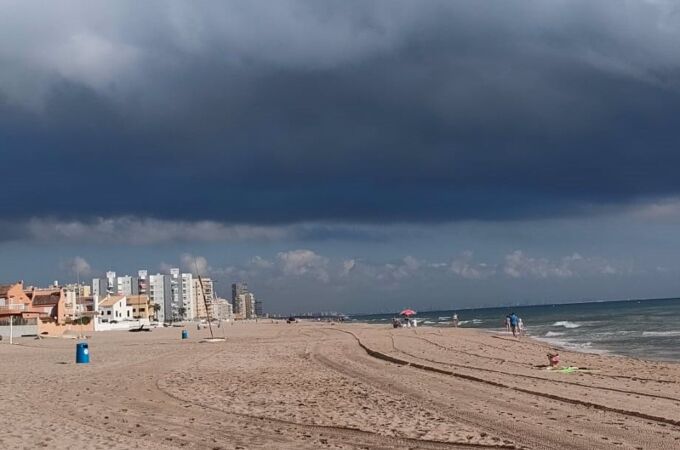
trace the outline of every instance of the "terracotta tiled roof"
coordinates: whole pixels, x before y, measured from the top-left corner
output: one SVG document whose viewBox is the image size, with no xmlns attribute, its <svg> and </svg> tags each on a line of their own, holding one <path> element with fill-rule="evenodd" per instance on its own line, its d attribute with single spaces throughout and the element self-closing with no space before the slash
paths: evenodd
<svg viewBox="0 0 680 450">
<path fill-rule="evenodd" d="M 39 306 L 56 305 L 62 297 L 60 291 L 34 291 L 32 299 L 32 304 L 35 306 Z"/>
<path fill-rule="evenodd" d="M 127 296 L 127 304 L 130 305 L 143 305 L 149 303 L 149 297 L 146 295 L 129 295 L 131 296 Z"/>
<path fill-rule="evenodd" d="M 82 296 L 77 298 L 77 304 L 89 304 L 93 303 L 93 297 L 91 296 Z"/>
<path fill-rule="evenodd" d="M 119 296 L 110 296 L 105 298 L 99 303 L 99 307 L 110 307 L 114 305 L 116 303 L 125 298 L 125 296 L 117 295 Z"/>
<path fill-rule="evenodd" d="M 12 285 L 6 285 L 2 284 L 4 285 L 0 285 L 0 298 L 7 298 L 7 297 L 9 290 L 14 286 Z"/>
</svg>

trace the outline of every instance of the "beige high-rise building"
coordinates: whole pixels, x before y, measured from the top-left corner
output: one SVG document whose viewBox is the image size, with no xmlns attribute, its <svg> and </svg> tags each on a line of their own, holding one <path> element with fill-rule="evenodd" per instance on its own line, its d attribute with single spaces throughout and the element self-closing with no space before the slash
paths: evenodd
<svg viewBox="0 0 680 450">
<path fill-rule="evenodd" d="M 215 298 L 212 305 L 214 317 L 220 320 L 231 320 L 233 317 L 233 312 L 232 305 L 225 299 L 219 298 Z"/>
<path fill-rule="evenodd" d="M 248 292 L 247 293 L 239 294 L 238 297 L 239 317 L 243 319 L 251 319 L 256 318 L 256 309 L 255 304 L 256 302 L 255 297 L 252 293 Z"/>
<path fill-rule="evenodd" d="M 198 278 L 193 279 L 195 296 L 195 306 L 196 318 L 201 319 L 207 319 L 209 313 L 212 319 L 214 316 L 213 304 L 215 299 L 214 294 L 214 288 L 213 281 L 209 278 L 202 278 L 202 288 Z M 208 307 L 206 311 L 206 303 Z M 205 302 L 204 299 L 204 293 L 205 295 Z"/>
</svg>

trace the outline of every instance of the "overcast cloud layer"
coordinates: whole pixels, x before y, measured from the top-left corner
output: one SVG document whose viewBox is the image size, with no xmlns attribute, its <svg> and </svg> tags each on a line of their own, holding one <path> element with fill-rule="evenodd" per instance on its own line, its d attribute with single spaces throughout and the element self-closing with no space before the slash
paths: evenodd
<svg viewBox="0 0 680 450">
<path fill-rule="evenodd" d="M 225 284 L 239 277 L 253 282 L 282 305 L 315 306 L 315 295 L 341 310 L 371 310 L 370 300 L 386 307 L 420 296 L 425 289 L 434 305 L 446 306 L 449 295 L 461 294 L 468 304 L 677 294 L 680 208 L 680 131 L 680 5 L 664 0 L 561 1 L 341 0 L 331 1 L 79 1 L 41 2 L 0 0 L 0 206 L 0 280 L 26 278 L 41 282 L 114 268 L 124 273 L 184 264 L 190 255 L 201 255 L 201 267 Z"/>
<path fill-rule="evenodd" d="M 213 2 L 71 2 L 48 3 L 3 1 L 0 17 L 0 164 L 6 168 L 0 200 L 8 214 L 26 217 L 49 215 L 76 217 L 138 215 L 183 220 L 214 220 L 245 223 L 287 222 L 317 220 L 370 221 L 442 221 L 471 218 L 500 219 L 583 213 L 594 206 L 625 203 L 635 198 L 674 195 L 680 189 L 677 118 L 680 114 L 680 15 L 675 1 L 523 1 L 519 2 L 385 1 L 341 1 Z"/>
</svg>

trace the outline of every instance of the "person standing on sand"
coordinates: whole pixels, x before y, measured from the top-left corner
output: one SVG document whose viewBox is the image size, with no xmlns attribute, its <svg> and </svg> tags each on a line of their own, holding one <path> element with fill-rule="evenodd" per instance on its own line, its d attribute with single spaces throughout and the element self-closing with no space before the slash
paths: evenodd
<svg viewBox="0 0 680 450">
<path fill-rule="evenodd" d="M 513 312 L 509 317 L 511 330 L 514 337 L 518 337 L 517 336 L 519 330 L 518 327 L 519 317 Z"/>
<path fill-rule="evenodd" d="M 519 334 L 520 336 L 524 335 L 524 326 L 523 321 L 521 317 L 519 317 L 518 320 L 518 326 Z"/>
<path fill-rule="evenodd" d="M 511 331 L 510 316 L 511 315 L 506 315 L 505 322 L 506 331 L 509 332 Z"/>
<path fill-rule="evenodd" d="M 452 321 L 453 327 L 458 327 L 459 323 L 458 315 L 455 312 L 452 317 Z"/>
</svg>

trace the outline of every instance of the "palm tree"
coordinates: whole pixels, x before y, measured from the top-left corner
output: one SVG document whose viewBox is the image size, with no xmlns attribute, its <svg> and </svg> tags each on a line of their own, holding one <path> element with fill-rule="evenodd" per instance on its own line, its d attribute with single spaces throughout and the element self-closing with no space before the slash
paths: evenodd
<svg viewBox="0 0 680 450">
<path fill-rule="evenodd" d="M 155 320 L 159 320 L 158 319 L 157 313 L 161 310 L 161 306 L 162 305 L 155 303 L 151 307 L 154 313 L 154 316 Z"/>
</svg>

